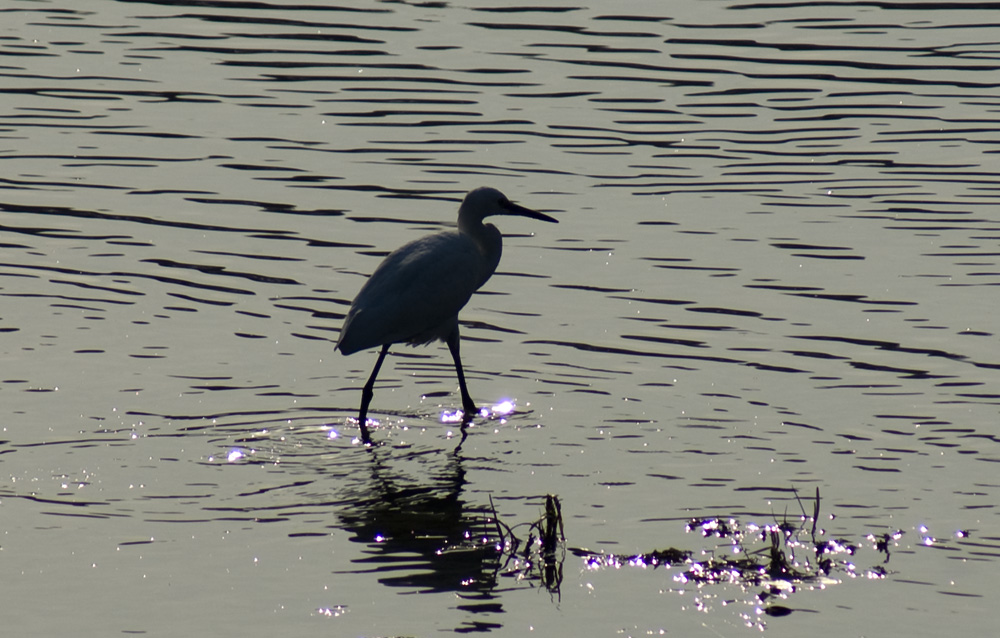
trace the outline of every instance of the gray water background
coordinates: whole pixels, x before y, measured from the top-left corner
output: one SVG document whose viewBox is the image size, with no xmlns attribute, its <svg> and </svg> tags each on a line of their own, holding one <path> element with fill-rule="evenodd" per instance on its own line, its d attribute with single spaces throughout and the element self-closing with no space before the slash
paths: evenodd
<svg viewBox="0 0 1000 638">
<path fill-rule="evenodd" d="M 10 635 L 259 635 L 426 636 L 455 633 L 564 636 L 738 635 L 891 636 L 990 635 L 1000 617 L 992 567 L 1000 553 L 998 387 L 1000 7 L 994 3 L 878 2 L 623 2 L 595 4 L 231 2 L 11 0 L 0 8 L 0 595 Z M 511 524 L 536 519 L 548 492 L 562 499 L 568 548 L 626 555 L 671 547 L 711 551 L 716 544 L 684 530 L 688 518 L 718 516 L 765 524 L 795 515 L 819 487 L 826 534 L 858 543 L 858 578 L 839 573 L 785 598 L 791 616 L 766 618 L 752 586 L 685 587 L 674 569 L 633 566 L 594 568 L 568 551 L 559 597 L 508 571 L 486 587 L 462 584 L 473 568 L 445 552 L 434 529 L 466 526 L 491 504 Z M 463 351 L 472 395 L 484 406 L 514 400 L 514 413 L 478 420 L 457 453 L 457 428 L 440 417 L 460 404 L 447 349 L 396 347 L 383 369 L 373 405 L 379 449 L 362 450 L 352 420 L 375 353 L 342 357 L 332 349 L 349 302 L 383 255 L 406 240 L 453 226 L 460 197 L 482 183 L 560 219 L 559 226 L 512 218 L 496 221 L 507 237 L 499 271 L 463 312 Z M 885 579 L 864 576 L 884 560 L 864 537 L 899 531 Z"/>
</svg>

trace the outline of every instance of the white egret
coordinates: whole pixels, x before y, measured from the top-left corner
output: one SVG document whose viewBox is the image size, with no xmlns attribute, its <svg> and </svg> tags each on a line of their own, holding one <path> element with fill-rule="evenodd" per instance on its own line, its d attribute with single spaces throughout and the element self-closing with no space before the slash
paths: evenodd
<svg viewBox="0 0 1000 638">
<path fill-rule="evenodd" d="M 458 314 L 472 296 L 493 274 L 501 258 L 503 236 L 494 225 L 482 223 L 485 217 L 499 215 L 515 215 L 556 223 L 557 219 L 513 203 L 497 189 L 481 187 L 468 192 L 459 209 L 457 231 L 446 231 L 417 239 L 395 250 L 384 259 L 357 294 L 345 319 L 336 348 L 346 355 L 377 346 L 381 348 L 373 370 L 363 389 L 358 419 L 362 441 L 369 445 L 370 438 L 367 426 L 367 412 L 374 393 L 373 388 L 377 375 L 390 346 L 395 343 L 426 344 L 438 339 L 446 342 L 454 361 L 466 420 L 478 411 L 468 391 L 460 358 Z"/>
</svg>

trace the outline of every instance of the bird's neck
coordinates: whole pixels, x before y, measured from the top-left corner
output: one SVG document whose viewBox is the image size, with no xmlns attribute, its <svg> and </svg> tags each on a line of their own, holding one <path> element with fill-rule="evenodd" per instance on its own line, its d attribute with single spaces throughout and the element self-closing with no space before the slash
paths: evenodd
<svg viewBox="0 0 1000 638">
<path fill-rule="evenodd" d="M 482 284 L 493 274 L 500 260 L 502 249 L 502 234 L 493 224 L 484 224 L 478 220 L 472 223 L 464 223 L 460 217 L 459 224 L 459 232 L 472 239 L 483 257 L 481 278 Z"/>
</svg>

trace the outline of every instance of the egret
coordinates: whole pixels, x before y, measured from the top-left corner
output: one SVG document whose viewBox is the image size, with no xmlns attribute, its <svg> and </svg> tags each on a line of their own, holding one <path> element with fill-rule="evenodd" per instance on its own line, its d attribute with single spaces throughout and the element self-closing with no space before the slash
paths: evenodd
<svg viewBox="0 0 1000 638">
<path fill-rule="evenodd" d="M 458 210 L 458 231 L 447 231 L 423 237 L 406 244 L 389 254 L 375 270 L 354 299 L 345 319 L 336 347 L 345 355 L 381 346 L 373 371 L 363 389 L 358 419 L 362 441 L 367 445 L 371 442 L 367 424 L 367 412 L 374 393 L 375 380 L 391 345 L 398 343 L 421 345 L 440 339 L 447 344 L 453 359 L 459 383 L 465 419 L 478 412 L 468 390 L 460 357 L 458 314 L 474 293 L 492 276 L 501 258 L 503 236 L 494 225 L 482 223 L 485 217 L 501 215 L 513 215 L 557 223 L 557 219 L 513 203 L 497 189 L 481 186 L 467 193 Z"/>
</svg>

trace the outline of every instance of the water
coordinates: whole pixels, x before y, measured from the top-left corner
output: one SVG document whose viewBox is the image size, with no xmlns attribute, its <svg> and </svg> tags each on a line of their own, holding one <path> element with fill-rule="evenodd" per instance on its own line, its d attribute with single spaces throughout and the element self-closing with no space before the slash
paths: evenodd
<svg viewBox="0 0 1000 638">
<path fill-rule="evenodd" d="M 979 3 L 618 3 L 612 8 L 552 4 L 517 7 L 387 3 L 15 2 L 0 10 L 0 328 L 2 423 L 0 494 L 6 625 L 21 635 L 196 634 L 413 636 L 477 631 L 503 635 L 740 635 L 764 626 L 770 635 L 933 635 L 990 632 L 997 618 L 992 572 L 1000 538 L 996 516 L 1000 358 L 993 296 L 1000 279 L 996 133 L 1000 110 L 996 6 Z M 485 406 L 513 399 L 516 411 L 477 420 L 466 439 L 440 415 L 461 404 L 446 348 L 396 348 L 384 366 L 372 408 L 380 448 L 362 450 L 351 422 L 375 353 L 341 357 L 332 347 L 350 300 L 384 254 L 406 241 L 453 225 L 461 196 L 482 183 L 561 219 L 558 227 L 515 218 L 497 220 L 507 239 L 499 271 L 463 312 L 463 352 L 472 395 Z M 689 519 L 717 517 L 744 525 L 797 524 L 819 488 L 821 538 L 855 543 L 826 577 L 796 581 L 796 592 L 761 598 L 763 584 L 683 583 L 684 567 L 607 566 L 586 556 L 632 556 L 672 548 L 725 555 L 729 541 L 684 531 Z M 566 538 L 560 587 L 531 567 L 475 543 L 497 539 L 495 516 L 525 542 L 548 493 L 561 498 Z M 886 556 L 867 538 L 900 532 Z"/>
</svg>

